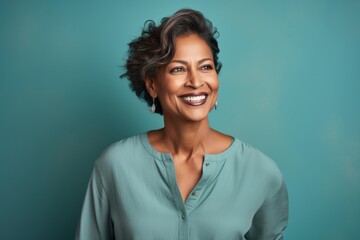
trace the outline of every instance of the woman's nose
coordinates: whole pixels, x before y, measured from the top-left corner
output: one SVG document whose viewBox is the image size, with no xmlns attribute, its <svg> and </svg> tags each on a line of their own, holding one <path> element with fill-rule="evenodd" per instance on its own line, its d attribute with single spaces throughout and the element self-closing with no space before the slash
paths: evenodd
<svg viewBox="0 0 360 240">
<path fill-rule="evenodd" d="M 197 89 L 201 87 L 204 83 L 200 75 L 195 71 L 191 71 L 189 72 L 188 81 L 186 82 L 186 86 L 189 87 L 194 88 L 192 89 Z"/>
</svg>

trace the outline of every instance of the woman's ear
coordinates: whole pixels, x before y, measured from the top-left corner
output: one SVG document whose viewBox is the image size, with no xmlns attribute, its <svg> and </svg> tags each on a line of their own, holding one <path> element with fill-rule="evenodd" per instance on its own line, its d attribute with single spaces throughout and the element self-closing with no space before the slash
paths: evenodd
<svg viewBox="0 0 360 240">
<path fill-rule="evenodd" d="M 158 96 L 157 91 L 157 89 L 154 79 L 149 77 L 146 77 L 145 82 L 147 91 L 148 91 L 152 98 L 156 98 Z"/>
</svg>

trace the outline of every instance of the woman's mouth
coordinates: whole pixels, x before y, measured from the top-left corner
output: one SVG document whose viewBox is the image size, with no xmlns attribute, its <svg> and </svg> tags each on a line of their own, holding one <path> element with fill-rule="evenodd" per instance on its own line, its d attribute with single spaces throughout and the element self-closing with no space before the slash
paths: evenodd
<svg viewBox="0 0 360 240">
<path fill-rule="evenodd" d="M 206 102 L 208 94 L 202 93 L 200 94 L 192 94 L 182 95 L 179 97 L 181 100 L 183 102 L 189 105 L 194 106 L 198 106 L 204 104 Z"/>
</svg>

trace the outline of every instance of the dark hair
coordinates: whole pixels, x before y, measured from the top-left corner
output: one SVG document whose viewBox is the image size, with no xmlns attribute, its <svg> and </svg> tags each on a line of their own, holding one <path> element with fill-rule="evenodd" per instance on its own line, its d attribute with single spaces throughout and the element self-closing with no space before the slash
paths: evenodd
<svg viewBox="0 0 360 240">
<path fill-rule="evenodd" d="M 217 30 L 210 21 L 205 18 L 201 12 L 190 9 L 181 9 L 169 17 L 163 18 L 159 26 L 156 26 L 155 22 L 151 20 L 146 21 L 143 28 L 141 36 L 135 39 L 129 43 L 128 58 L 125 66 L 126 72 L 119 77 L 127 77 L 130 82 L 130 87 L 136 94 L 139 98 L 145 100 L 150 107 L 153 103 L 153 100 L 146 88 L 145 81 L 146 77 L 156 77 L 156 69 L 169 63 L 175 54 L 175 43 L 176 37 L 193 33 L 198 34 L 209 46 L 212 52 L 216 72 L 219 73 L 222 65 L 218 60 L 219 49 L 217 40 L 218 34 Z M 156 113 L 163 114 L 159 100 L 156 98 L 155 103 L 156 109 Z"/>
</svg>

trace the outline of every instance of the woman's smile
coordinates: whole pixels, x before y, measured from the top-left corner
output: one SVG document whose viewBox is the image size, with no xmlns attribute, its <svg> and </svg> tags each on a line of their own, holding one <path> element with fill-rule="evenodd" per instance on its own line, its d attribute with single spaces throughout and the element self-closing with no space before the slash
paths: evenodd
<svg viewBox="0 0 360 240">
<path fill-rule="evenodd" d="M 207 93 L 203 93 L 195 94 L 197 93 L 193 93 L 189 94 L 186 94 L 182 95 L 179 97 L 182 101 L 183 102 L 189 105 L 194 106 L 198 106 L 202 105 L 206 102 L 208 94 Z"/>
</svg>

